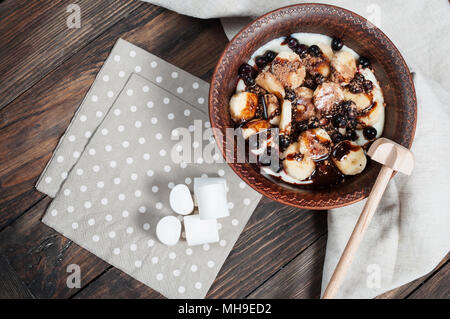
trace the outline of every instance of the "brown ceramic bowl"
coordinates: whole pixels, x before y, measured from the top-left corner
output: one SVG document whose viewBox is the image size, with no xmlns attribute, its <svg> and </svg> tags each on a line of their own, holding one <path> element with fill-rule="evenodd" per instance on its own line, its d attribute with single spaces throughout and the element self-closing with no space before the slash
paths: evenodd
<svg viewBox="0 0 450 319">
<path fill-rule="evenodd" d="M 212 126 L 225 134 L 225 129 L 234 126 L 228 111 L 228 103 L 235 90 L 239 65 L 249 60 L 255 50 L 270 40 L 297 32 L 305 32 L 318 33 L 342 38 L 345 44 L 360 54 L 370 59 L 376 75 L 382 87 L 386 104 L 384 136 L 406 147 L 411 148 L 415 130 L 417 102 L 411 74 L 404 60 L 398 50 L 385 34 L 364 18 L 350 11 L 335 6 L 316 4 L 299 4 L 278 9 L 264 15 L 248 25 L 232 39 L 220 58 L 213 75 L 209 96 L 209 113 Z M 257 168 L 248 163 L 237 163 L 235 155 L 233 161 L 228 163 L 235 172 L 249 185 L 263 195 L 279 202 L 301 208 L 320 210 L 345 206 L 359 201 L 367 197 L 380 169 L 380 164 L 370 161 L 364 172 L 337 186 L 322 190 L 311 190 L 295 187 L 263 177 Z M 215 133 L 217 142 L 224 156 L 232 151 L 231 147 L 235 148 L 233 141 L 221 141 Z"/>
</svg>

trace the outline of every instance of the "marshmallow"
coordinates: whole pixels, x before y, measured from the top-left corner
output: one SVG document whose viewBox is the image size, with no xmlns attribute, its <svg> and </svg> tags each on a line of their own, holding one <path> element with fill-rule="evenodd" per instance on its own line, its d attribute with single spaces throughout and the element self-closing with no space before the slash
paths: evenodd
<svg viewBox="0 0 450 319">
<path fill-rule="evenodd" d="M 195 178 L 194 183 L 194 192 L 199 211 L 199 215 L 202 220 L 213 219 L 228 217 L 229 215 L 226 187 L 226 180 L 222 178 Z"/>
<path fill-rule="evenodd" d="M 181 223 L 176 217 L 172 216 L 166 216 L 161 219 L 158 223 L 156 229 L 156 234 L 159 240 L 165 245 L 172 246 L 178 243 L 180 237 L 181 231 Z"/>
<path fill-rule="evenodd" d="M 201 245 L 208 243 L 215 243 L 219 241 L 219 235 L 218 231 L 217 222 L 215 219 L 202 220 L 199 215 L 184 216 L 184 223 L 186 238 L 186 240 L 189 246 Z"/>
<path fill-rule="evenodd" d="M 170 205 L 173 211 L 181 215 L 188 215 L 192 213 L 194 209 L 194 204 L 191 193 L 190 193 L 189 189 L 186 185 L 182 184 L 178 184 L 171 190 L 169 198 Z"/>
</svg>

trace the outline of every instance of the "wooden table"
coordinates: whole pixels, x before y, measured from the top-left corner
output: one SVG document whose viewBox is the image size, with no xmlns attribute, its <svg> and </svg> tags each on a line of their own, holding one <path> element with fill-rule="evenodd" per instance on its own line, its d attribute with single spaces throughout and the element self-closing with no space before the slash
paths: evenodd
<svg viewBox="0 0 450 319">
<path fill-rule="evenodd" d="M 80 247 L 45 225 L 40 221 L 51 199 L 35 190 L 34 186 L 62 135 L 117 39 L 123 38 L 208 81 L 211 77 L 216 61 L 227 43 L 227 39 L 218 20 L 202 20 L 184 16 L 143 2 L 130 0 L 80 0 L 75 2 L 81 6 L 81 29 L 69 29 L 66 25 L 68 0 L 3 0 L 0 5 L 0 297 L 39 298 L 162 298 L 159 294 Z M 319 294 L 327 233 L 325 212 L 309 212 L 282 205 L 263 198 L 221 270 L 208 295 L 209 298 L 318 298 Z M 411 283 L 384 294 L 380 298 L 449 298 L 450 266 L 447 257 L 432 273 Z M 78 264 L 81 268 L 81 288 L 68 289 L 66 267 L 71 264 Z"/>
</svg>

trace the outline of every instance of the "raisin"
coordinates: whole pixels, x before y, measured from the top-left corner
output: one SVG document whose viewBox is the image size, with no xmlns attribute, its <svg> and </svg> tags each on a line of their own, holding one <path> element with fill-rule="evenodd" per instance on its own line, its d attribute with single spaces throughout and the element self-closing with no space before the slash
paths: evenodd
<svg viewBox="0 0 450 319">
<path fill-rule="evenodd" d="M 361 82 L 365 80 L 364 76 L 360 73 L 356 73 L 353 79 L 352 80 L 354 81 Z"/>
<path fill-rule="evenodd" d="M 307 76 L 304 82 L 303 86 L 304 86 L 314 91 L 317 87 L 318 86 L 315 81 L 313 77 Z"/>
<path fill-rule="evenodd" d="M 303 120 L 305 121 L 297 122 L 295 125 L 295 134 L 299 135 L 304 131 L 308 130 L 309 126 L 309 121 L 307 120 Z"/>
<path fill-rule="evenodd" d="M 299 44 L 298 40 L 290 36 L 286 38 L 286 42 L 289 48 L 290 48 L 295 51 L 295 49 Z"/>
<path fill-rule="evenodd" d="M 264 56 L 257 56 L 255 59 L 255 64 L 260 68 L 264 68 L 265 64 L 266 66 L 268 62 Z"/>
<path fill-rule="evenodd" d="M 356 129 L 357 124 L 358 126 L 358 121 L 357 123 L 356 119 L 347 119 L 347 128 L 354 129 Z"/>
<path fill-rule="evenodd" d="M 296 53 L 301 57 L 304 58 L 308 52 L 308 46 L 304 44 L 300 44 L 296 47 L 295 52 Z"/>
<path fill-rule="evenodd" d="M 362 85 L 357 82 L 350 82 L 348 86 L 350 92 L 356 94 L 362 93 L 363 91 L 363 89 Z"/>
<path fill-rule="evenodd" d="M 370 93 L 373 89 L 373 83 L 369 80 L 365 80 L 362 85 L 365 92 L 366 93 Z"/>
<path fill-rule="evenodd" d="M 311 55 L 315 57 L 319 57 L 321 54 L 321 50 L 317 45 L 313 45 L 309 47 L 308 52 Z"/>
<path fill-rule="evenodd" d="M 338 115 L 333 118 L 333 125 L 338 128 L 345 128 L 347 125 L 347 119 L 346 121 L 345 117 L 341 116 Z"/>
<path fill-rule="evenodd" d="M 364 137 L 368 140 L 372 140 L 376 138 L 377 134 L 377 130 L 373 127 L 369 126 L 363 129 L 363 133 Z"/>
<path fill-rule="evenodd" d="M 242 77 L 253 74 L 253 67 L 250 65 L 246 63 L 243 63 L 240 67 L 238 73 L 239 76 Z"/>
<path fill-rule="evenodd" d="M 253 77 L 249 76 L 245 76 L 243 79 L 244 83 L 248 86 L 254 86 L 255 84 L 255 79 Z"/>
<path fill-rule="evenodd" d="M 314 117 L 310 119 L 309 118 L 308 127 L 309 129 L 313 129 L 318 128 L 320 124 L 318 119 Z"/>
<path fill-rule="evenodd" d="M 355 107 L 351 104 L 350 105 L 345 107 L 345 112 L 348 119 L 356 119 L 357 115 L 357 111 Z"/>
<path fill-rule="evenodd" d="M 268 63 L 272 62 L 275 58 L 277 55 L 277 53 L 273 51 L 269 50 L 264 53 L 264 56 Z"/>
<path fill-rule="evenodd" d="M 358 138 L 358 136 L 356 132 L 357 131 L 351 130 L 347 132 L 345 138 L 352 141 L 356 141 Z"/>
<path fill-rule="evenodd" d="M 348 86 L 350 92 L 355 94 L 362 93 L 364 90 L 364 83 L 365 79 L 363 75 L 359 73 L 356 73 L 354 77 L 350 82 Z"/>
<path fill-rule="evenodd" d="M 344 138 L 341 133 L 340 133 L 336 131 L 332 133 L 331 134 L 330 136 L 334 144 L 337 144 L 343 140 L 344 140 Z"/>
<path fill-rule="evenodd" d="M 367 58 L 363 56 L 361 56 L 358 61 L 359 65 L 360 65 L 364 68 L 366 68 L 370 66 L 370 60 Z"/>
<path fill-rule="evenodd" d="M 282 152 L 289 146 L 290 142 L 289 137 L 287 137 L 284 135 L 280 135 L 279 138 L 279 147 L 281 152 Z"/>
<path fill-rule="evenodd" d="M 338 51 L 342 49 L 343 45 L 343 43 L 342 39 L 341 39 L 337 37 L 333 37 L 332 41 L 331 46 L 334 51 Z"/>
</svg>

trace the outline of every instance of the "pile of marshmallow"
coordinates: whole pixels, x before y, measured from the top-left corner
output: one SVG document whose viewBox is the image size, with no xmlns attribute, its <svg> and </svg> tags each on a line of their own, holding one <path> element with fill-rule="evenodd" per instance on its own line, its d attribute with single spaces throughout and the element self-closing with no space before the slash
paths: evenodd
<svg viewBox="0 0 450 319">
<path fill-rule="evenodd" d="M 172 188 L 169 200 L 172 210 L 176 213 L 183 216 L 184 230 L 186 241 L 189 246 L 193 246 L 218 242 L 219 238 L 217 219 L 229 216 L 226 179 L 220 178 L 194 178 L 194 199 L 187 185 L 179 184 Z M 159 240 L 165 245 L 172 246 L 178 243 L 182 230 L 182 225 L 179 219 L 174 216 L 166 216 L 159 221 L 156 228 L 156 234 Z M 198 214 L 193 214 L 196 205 L 198 209 Z"/>
</svg>

